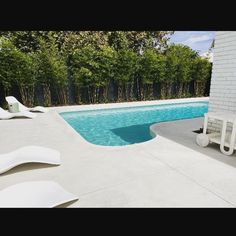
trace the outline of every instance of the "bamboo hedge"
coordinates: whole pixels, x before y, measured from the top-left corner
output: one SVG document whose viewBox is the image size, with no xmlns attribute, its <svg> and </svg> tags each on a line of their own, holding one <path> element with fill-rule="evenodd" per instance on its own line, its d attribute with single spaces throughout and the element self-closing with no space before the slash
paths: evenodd
<svg viewBox="0 0 236 236">
<path fill-rule="evenodd" d="M 171 44 L 167 44 L 168 40 L 167 36 L 171 32 L 124 32 L 120 31 L 112 32 L 65 32 L 24 31 L 20 32 L 8 32 L 0 33 L 0 101 L 7 95 L 15 95 L 25 104 L 29 106 L 38 105 L 43 105 L 47 106 L 56 105 L 100 103 L 160 99 L 202 96 L 207 96 L 206 86 L 211 76 L 211 63 L 206 59 L 201 58 L 197 52 L 186 46 Z"/>
</svg>

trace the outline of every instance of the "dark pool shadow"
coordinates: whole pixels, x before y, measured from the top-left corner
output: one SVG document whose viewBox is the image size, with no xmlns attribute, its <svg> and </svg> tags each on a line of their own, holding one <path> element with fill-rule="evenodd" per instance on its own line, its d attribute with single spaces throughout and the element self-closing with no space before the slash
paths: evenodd
<svg viewBox="0 0 236 236">
<path fill-rule="evenodd" d="M 139 143 L 147 141 L 153 138 L 152 137 L 150 134 L 150 130 L 149 127 L 154 123 L 146 123 L 148 124 L 136 125 L 112 129 L 110 131 L 114 133 L 114 134 L 118 136 L 123 140 L 131 144 L 135 143 Z"/>
<path fill-rule="evenodd" d="M 24 163 L 22 164 L 21 164 L 17 166 L 16 166 L 9 170 L 1 174 L 0 173 L 0 177 L 3 176 L 9 175 L 12 174 L 19 172 L 23 172 L 31 170 L 39 169 L 44 168 L 50 168 L 57 167 L 60 165 L 55 165 L 44 163 Z"/>
</svg>

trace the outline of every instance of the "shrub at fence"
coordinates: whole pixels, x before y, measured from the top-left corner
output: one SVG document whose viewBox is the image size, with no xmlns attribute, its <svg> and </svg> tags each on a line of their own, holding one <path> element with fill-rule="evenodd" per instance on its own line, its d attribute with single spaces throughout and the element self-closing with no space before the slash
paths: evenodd
<svg viewBox="0 0 236 236">
<path fill-rule="evenodd" d="M 207 59 L 201 58 L 197 52 L 186 46 L 173 44 L 168 45 L 168 36 L 173 32 L 165 31 L 146 31 L 140 32 L 132 31 L 128 32 L 118 31 L 113 32 L 97 31 L 74 32 L 68 31 L 15 31 L 13 32 L 0 32 L 0 103 L 2 103 L 5 95 L 13 95 L 20 94 L 20 100 L 28 106 L 39 105 L 52 106 L 50 105 L 84 104 L 106 102 L 114 102 L 159 99 L 204 96 L 209 94 L 209 82 L 211 75 L 211 64 Z"/>
</svg>

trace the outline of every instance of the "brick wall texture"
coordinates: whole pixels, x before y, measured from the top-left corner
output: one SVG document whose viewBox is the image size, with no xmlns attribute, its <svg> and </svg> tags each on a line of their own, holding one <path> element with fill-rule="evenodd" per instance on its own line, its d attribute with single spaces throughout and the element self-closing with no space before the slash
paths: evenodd
<svg viewBox="0 0 236 236">
<path fill-rule="evenodd" d="M 231 112 L 236 114 L 236 31 L 218 31 L 215 36 L 214 55 L 212 73 L 210 92 L 209 105 L 209 112 Z M 209 121 L 208 128 L 209 126 L 209 131 L 213 131 L 219 129 L 221 125 L 220 123 L 214 122 Z"/>
</svg>

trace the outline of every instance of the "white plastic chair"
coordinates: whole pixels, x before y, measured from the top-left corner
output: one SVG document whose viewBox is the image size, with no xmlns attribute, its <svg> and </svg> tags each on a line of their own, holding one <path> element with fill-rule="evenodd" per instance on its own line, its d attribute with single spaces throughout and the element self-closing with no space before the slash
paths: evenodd
<svg viewBox="0 0 236 236">
<path fill-rule="evenodd" d="M 26 163 L 44 163 L 48 164 L 59 165 L 61 164 L 60 157 L 60 152 L 54 149 L 37 146 L 26 146 L 21 148 L 20 148 L 9 153 L 4 154 L 0 154 L 0 174 L 1 174 L 9 170 L 18 165 L 20 165 Z"/>
<path fill-rule="evenodd" d="M 5 110 L 0 107 L 0 121 L 1 119 L 4 120 L 10 119 L 16 117 L 20 117 L 35 118 L 36 116 L 37 115 L 28 111 L 23 111 L 15 113 L 11 113 Z"/>
<path fill-rule="evenodd" d="M 55 207 L 62 204 L 76 200 L 78 200 L 78 197 L 71 193 L 67 191 L 61 186 L 57 183 L 53 181 L 30 181 L 28 182 L 24 182 L 13 185 L 4 189 L 0 193 L 0 207 L 3 208 L 14 208 L 12 207 L 19 208 L 50 208 Z"/>
<path fill-rule="evenodd" d="M 234 151 L 235 149 L 236 151 L 236 114 L 232 113 L 212 112 L 204 114 L 205 118 L 204 119 L 204 126 L 203 133 L 198 135 L 197 136 L 196 140 L 198 144 L 199 145 L 204 147 L 208 145 L 210 143 L 216 143 L 220 145 L 220 149 L 223 154 L 228 155 L 232 155 Z M 209 119 L 217 120 L 222 122 L 222 126 L 220 131 L 217 131 L 207 134 L 207 128 Z M 229 123 L 233 126 L 231 131 L 227 131 L 227 127 Z"/>
<path fill-rule="evenodd" d="M 48 109 L 44 107 L 40 106 L 32 107 L 34 108 L 29 108 L 25 106 L 21 103 L 13 96 L 9 96 L 5 97 L 5 98 L 8 103 L 8 104 L 17 103 L 19 104 L 19 110 L 22 111 L 29 111 L 40 112 L 44 113 L 48 112 Z"/>
</svg>

